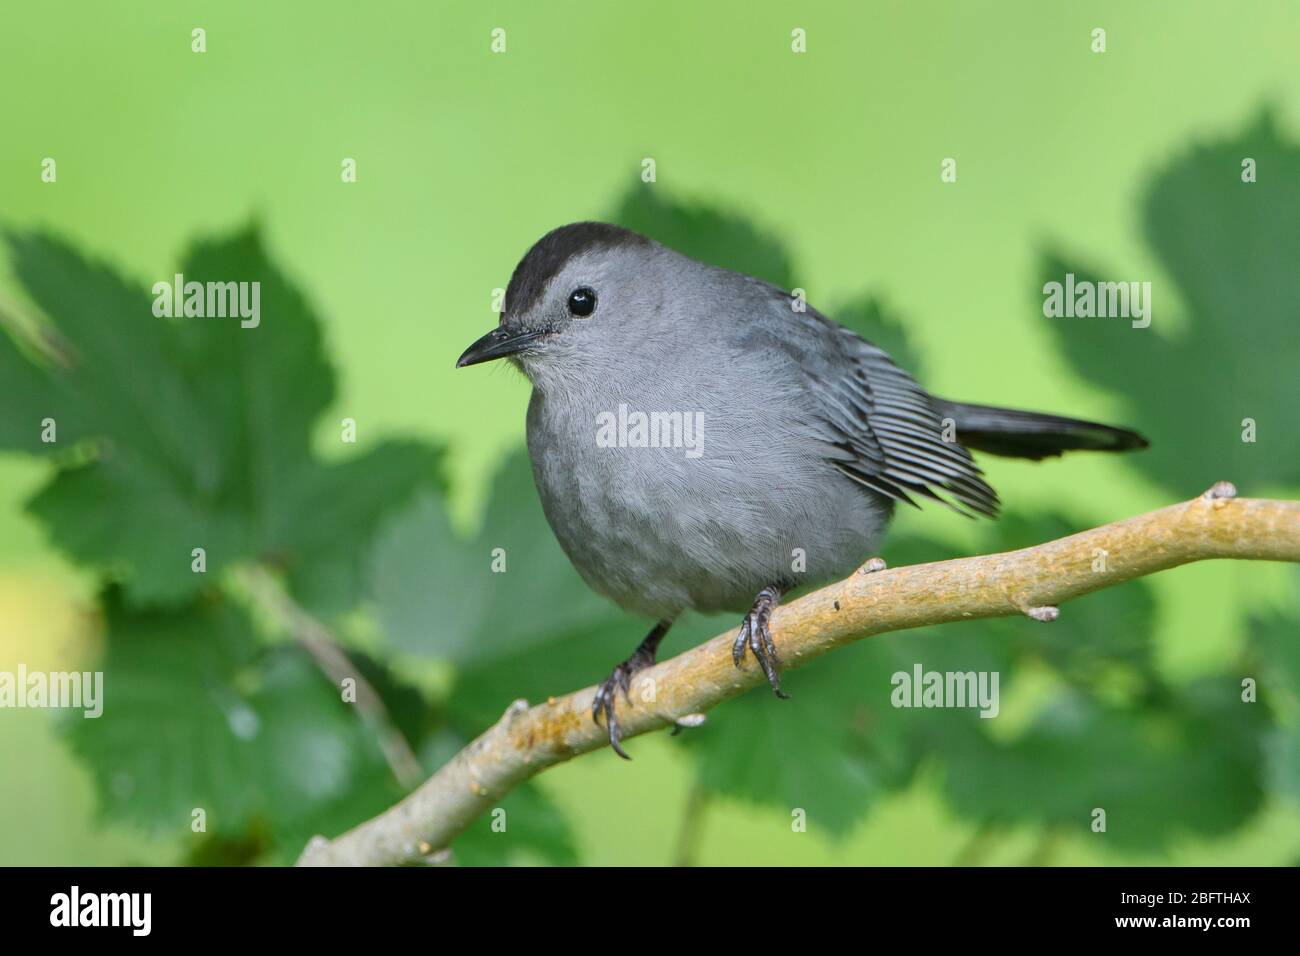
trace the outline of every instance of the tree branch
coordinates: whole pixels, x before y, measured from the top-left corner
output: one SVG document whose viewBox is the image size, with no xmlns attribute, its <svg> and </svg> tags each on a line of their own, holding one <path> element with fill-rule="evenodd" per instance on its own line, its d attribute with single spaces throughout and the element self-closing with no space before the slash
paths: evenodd
<svg viewBox="0 0 1300 956">
<path fill-rule="evenodd" d="M 1022 614 L 1047 622 L 1054 618 L 1057 604 L 1087 593 L 1190 562 L 1220 558 L 1300 562 L 1300 502 L 1236 498 L 1231 485 L 1222 482 L 1198 499 L 1022 550 L 866 573 L 870 567 L 776 610 L 770 624 L 786 669 L 793 669 L 840 646 L 881 633 L 964 620 Z M 442 848 L 519 783 L 564 760 L 606 746 L 606 733 L 591 720 L 593 686 L 530 708 L 525 700 L 514 701 L 501 719 L 394 807 L 331 841 L 317 836 L 304 851 L 298 865 L 384 865 L 419 861 Z M 642 673 L 654 682 L 655 700 L 619 710 L 624 739 L 654 730 L 707 710 L 765 680 L 748 657 L 742 670 L 732 666 L 731 645 L 735 633 L 730 631 Z"/>
<path fill-rule="evenodd" d="M 420 783 L 423 773 L 416 757 L 405 738 L 392 720 L 379 694 L 351 660 L 325 625 L 296 603 L 275 578 L 263 566 L 249 565 L 240 569 L 237 577 L 250 594 L 255 604 L 272 618 L 312 659 L 318 668 L 338 690 L 348 678 L 354 682 L 356 706 L 363 721 L 371 727 L 387 764 L 397 780 L 409 790 Z"/>
</svg>

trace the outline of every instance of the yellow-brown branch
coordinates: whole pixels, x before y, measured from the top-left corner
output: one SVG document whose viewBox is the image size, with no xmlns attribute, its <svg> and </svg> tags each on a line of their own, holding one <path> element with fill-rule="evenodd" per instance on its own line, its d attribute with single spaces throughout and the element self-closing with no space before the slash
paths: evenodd
<svg viewBox="0 0 1300 956">
<path fill-rule="evenodd" d="M 1018 551 L 856 574 L 777 609 L 771 627 L 786 670 L 795 668 L 838 647 L 875 634 L 962 620 L 1024 614 L 1049 622 L 1057 605 L 1077 596 L 1186 563 L 1219 558 L 1300 562 L 1300 502 L 1233 498 L 1231 485 L 1220 484 L 1198 499 Z M 530 707 L 522 699 L 511 705 L 501 719 L 394 807 L 333 840 L 314 839 L 301 856 L 299 865 L 383 865 L 419 861 L 447 844 L 519 783 L 560 762 L 607 745 L 606 733 L 590 719 L 594 686 Z M 741 670 L 732 665 L 730 631 L 637 675 L 652 680 L 656 699 L 619 708 L 624 739 L 658 729 L 707 710 L 765 680 L 749 657 Z"/>
</svg>

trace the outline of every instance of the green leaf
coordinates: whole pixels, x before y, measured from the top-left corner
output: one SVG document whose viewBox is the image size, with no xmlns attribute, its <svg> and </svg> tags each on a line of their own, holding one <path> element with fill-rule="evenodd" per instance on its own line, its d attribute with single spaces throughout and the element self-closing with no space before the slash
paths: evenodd
<svg viewBox="0 0 1300 956">
<path fill-rule="evenodd" d="M 309 840 L 318 835 L 333 838 L 390 808 L 405 795 L 386 764 L 368 761 L 338 797 L 310 807 L 304 807 L 293 817 L 274 820 L 274 854 L 271 860 L 287 865 L 295 861 Z M 349 647 L 348 658 L 383 702 L 387 718 L 421 757 L 425 757 L 429 743 L 440 739 L 448 733 L 445 712 L 440 708 L 432 707 L 419 690 L 401 682 L 381 661 Z M 362 724 L 362 733 L 372 742 L 376 741 L 374 726 L 349 707 L 353 720 Z M 422 759 L 420 764 L 429 773 L 442 762 Z"/>
<path fill-rule="evenodd" d="M 52 323 L 41 330 L 46 340 L 54 343 L 68 370 L 46 367 L 47 387 L 34 393 L 59 400 L 74 419 L 60 428 L 59 444 L 108 438 L 123 459 L 148 462 L 183 485 L 194 483 L 207 459 L 212 434 L 207 413 L 186 383 L 171 324 L 154 317 L 152 300 L 144 288 L 128 283 L 105 266 L 85 260 L 71 246 L 47 235 L 8 233 L 13 272 L 33 302 Z"/>
<path fill-rule="evenodd" d="M 493 481 L 486 516 L 480 531 L 467 541 L 454 535 L 440 501 L 426 496 L 393 520 L 379 536 L 370 566 L 371 588 L 381 629 L 393 645 L 407 652 L 445 659 L 463 666 L 504 661 L 531 647 L 551 646 L 576 631 L 619 620 L 619 611 L 588 589 L 567 560 L 546 523 L 525 454 L 515 453 L 502 465 Z"/>
<path fill-rule="evenodd" d="M 129 583 L 131 601 L 141 604 L 175 604 L 211 582 L 211 577 L 192 571 L 192 550 L 204 548 L 209 572 L 239 560 L 249 553 L 247 522 L 239 514 L 210 507 L 188 495 L 165 475 L 139 462 L 124 462 L 110 450 L 99 461 L 58 471 L 48 484 L 29 502 L 28 509 L 45 524 L 55 545 L 85 564 Z"/>
<path fill-rule="evenodd" d="M 1220 835 L 1244 824 L 1263 804 L 1265 716 L 1261 708 L 1241 702 L 1236 681 L 1226 674 L 1200 681 L 1135 708 L 1113 708 L 1074 691 L 1056 696 L 1028 732 L 1007 745 L 973 734 L 944 753 L 947 799 L 964 815 L 993 824 L 1033 823 L 1060 828 L 1063 832 L 1091 835 L 1094 809 L 1106 811 L 1106 833 L 1098 836 L 1104 846 L 1132 850 L 1163 849 L 1185 834 Z"/>
<path fill-rule="evenodd" d="M 566 819 L 551 801 L 534 784 L 526 783 L 510 792 L 487 814 L 474 821 L 452 844 L 455 861 L 463 866 L 498 866 L 534 862 L 543 862 L 554 865 L 573 865 L 578 862 L 573 835 Z"/>
<path fill-rule="evenodd" d="M 221 494 L 251 516 L 255 538 L 278 544 L 274 529 L 295 503 L 301 471 L 311 465 L 310 434 L 312 425 L 334 398 L 334 373 L 324 353 L 318 322 L 305 297 L 268 258 L 255 231 L 250 228 L 225 239 L 196 243 L 180 267 L 186 281 L 260 283 L 260 323 L 254 328 L 242 328 L 239 320 L 214 318 L 178 320 L 175 325 L 188 379 L 214 423 L 218 460 L 225 465 L 219 472 Z"/>
<path fill-rule="evenodd" d="M 369 545 L 385 520 L 412 501 L 421 488 L 431 494 L 442 485 L 442 450 L 419 442 L 383 442 L 363 454 L 341 462 L 326 464 L 313 463 L 298 472 L 281 511 L 274 512 L 263 548 L 278 557 L 289 571 L 291 588 L 300 602 L 320 614 L 334 615 L 355 607 L 365 594 L 365 559 Z"/>
<path fill-rule="evenodd" d="M 1151 327 L 1136 330 L 1127 319 L 1044 319 L 1067 360 L 1083 376 L 1122 397 L 1132 411 L 1129 422 L 1147 434 L 1153 446 L 1130 461 L 1179 495 L 1192 494 L 1225 477 L 1250 488 L 1300 484 L 1300 430 L 1294 427 L 1294 411 L 1300 404 L 1300 377 L 1294 373 L 1300 348 L 1300 273 L 1300 146 L 1282 136 L 1270 114 L 1264 114 L 1239 136 L 1195 148 L 1174 159 L 1148 186 L 1143 204 L 1144 234 L 1175 288 L 1110 263 L 1103 277 L 1109 281 L 1151 279 L 1153 306 Z M 1043 257 L 1042 281 L 1062 281 L 1068 271 L 1081 280 L 1098 281 L 1100 272 L 1058 252 Z M 1243 157 L 1257 160 L 1258 182 L 1241 182 Z M 1173 330 L 1174 299 L 1183 301 L 1185 328 Z M 1245 419 L 1255 421 L 1256 441 L 1242 441 Z"/>
<path fill-rule="evenodd" d="M 1253 615 L 1249 622 L 1251 659 L 1238 681 L 1250 677 L 1256 681 L 1257 706 L 1266 707 L 1275 721 L 1266 744 L 1269 766 L 1269 782 L 1272 787 L 1293 801 L 1300 801 L 1300 640 L 1300 570 L 1292 574 L 1293 591 L 1289 608 Z"/>
<path fill-rule="evenodd" d="M 281 839 L 306 819 L 315 823 L 335 806 L 347 806 L 353 823 L 358 810 L 356 795 L 381 791 L 390 804 L 398 793 L 371 733 L 341 696 L 298 648 L 263 644 L 242 612 L 223 603 L 182 609 L 137 611 L 124 604 L 118 591 L 110 590 L 103 597 L 108 638 L 103 666 L 103 714 L 96 720 L 73 716 L 62 725 L 75 752 L 91 768 L 102 811 L 111 819 L 137 824 L 155 832 L 177 832 L 189 827 L 193 810 L 204 809 L 209 832 L 236 835 L 266 820 Z"/>
<path fill-rule="evenodd" d="M 49 454 L 66 450 L 75 444 L 76 435 L 89 435 L 92 431 L 76 398 L 70 394 L 64 377 L 38 365 L 35 356 L 30 356 L 7 334 L 0 331 L 0 421 L 0 449 L 20 451 L 31 454 Z M 43 424 L 48 418 L 54 421 L 54 442 L 42 441 Z"/>
<path fill-rule="evenodd" d="M 258 283 L 260 308 L 257 326 L 244 329 L 239 317 L 158 318 L 149 294 L 53 238 L 10 234 L 15 272 L 48 321 L 40 329 L 62 360 L 39 360 L 0 335 L 1 393 L 16 408 L 0 435 L 7 445 L 40 452 L 39 419 L 56 416 L 60 447 L 86 443 L 89 449 L 77 461 L 70 458 L 29 504 L 61 550 L 123 583 L 129 602 L 178 605 L 197 594 L 233 563 L 257 558 L 287 569 L 302 602 L 323 615 L 351 610 L 361 597 L 362 557 L 385 515 L 405 505 L 417 490 L 441 487 L 440 451 L 412 441 L 379 444 L 346 461 L 321 463 L 309 447 L 313 425 L 334 397 L 334 375 L 323 351 L 319 323 L 304 297 L 270 260 L 251 227 L 226 239 L 198 242 L 180 268 L 186 282 Z M 190 570 L 194 548 L 206 551 L 207 574 Z"/>
<path fill-rule="evenodd" d="M 682 742 L 696 753 L 699 781 L 707 791 L 773 807 L 785 815 L 802 809 L 809 824 L 840 835 L 850 829 L 882 794 L 904 784 L 915 768 L 917 755 L 906 739 L 906 724 L 889 705 L 890 676 L 895 668 L 885 665 L 885 648 L 865 646 L 837 650 L 834 658 L 815 662 L 782 680 L 791 700 L 779 701 L 765 688 L 754 689 L 711 713 L 703 727 L 683 732 Z"/>
</svg>

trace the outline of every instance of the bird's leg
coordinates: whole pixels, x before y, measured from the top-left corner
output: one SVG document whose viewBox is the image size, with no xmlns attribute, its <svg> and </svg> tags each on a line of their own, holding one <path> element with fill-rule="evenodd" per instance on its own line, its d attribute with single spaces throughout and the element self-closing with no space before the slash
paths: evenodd
<svg viewBox="0 0 1300 956">
<path fill-rule="evenodd" d="M 616 666 L 609 677 L 598 688 L 592 703 L 592 718 L 599 727 L 603 713 L 611 747 L 623 759 L 632 759 L 620 746 L 621 733 L 615 712 L 617 692 L 621 689 L 629 707 L 632 703 L 630 693 L 631 679 L 634 673 L 654 664 L 658 646 L 673 622 L 669 619 L 658 622 L 629 658 Z"/>
<path fill-rule="evenodd" d="M 780 601 L 781 591 L 777 586 L 769 585 L 759 592 L 752 607 L 743 620 L 737 637 L 733 645 L 733 660 L 737 668 L 741 667 L 747 647 L 753 654 L 777 697 L 785 699 L 789 696 L 780 689 L 778 670 L 780 663 L 770 631 L 770 616 Z"/>
</svg>

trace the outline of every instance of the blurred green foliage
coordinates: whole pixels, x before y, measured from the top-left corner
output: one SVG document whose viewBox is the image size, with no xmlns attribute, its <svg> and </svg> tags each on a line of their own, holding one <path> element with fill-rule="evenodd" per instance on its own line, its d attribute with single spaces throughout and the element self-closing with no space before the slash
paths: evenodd
<svg viewBox="0 0 1300 956">
<path fill-rule="evenodd" d="M 538 699 L 598 680 L 644 629 L 588 592 L 546 528 L 524 454 L 516 453 L 497 472 L 481 526 L 459 534 L 445 511 L 440 449 L 420 442 L 387 442 L 324 461 L 309 440 L 334 395 L 335 378 L 310 302 L 270 260 L 255 228 L 195 245 L 178 268 L 188 280 L 261 281 L 264 320 L 256 331 L 229 320 L 156 319 L 147 292 L 47 235 L 10 233 L 15 273 L 40 314 L 36 336 L 0 336 L 0 444 L 51 459 L 53 474 L 29 506 L 68 558 L 98 572 L 108 651 L 102 666 L 113 695 L 102 719 L 67 721 L 66 738 L 92 772 L 105 816 L 166 832 L 185 832 L 195 807 L 206 810 L 209 836 L 193 846 L 190 862 L 289 861 L 312 833 L 337 834 L 401 795 L 371 732 L 307 656 L 250 606 L 229 572 L 250 561 L 275 569 L 298 602 L 333 625 L 427 770 L 446 759 L 518 697 Z M 756 691 L 726 705 L 677 741 L 693 755 L 701 791 L 807 813 L 811 825 L 844 834 L 886 793 L 911 785 L 924 768 L 937 771 L 951 809 L 986 829 L 1030 823 L 1052 829 L 1087 830 L 1093 808 L 1105 808 L 1115 849 L 1165 848 L 1182 834 L 1221 834 L 1247 822 L 1271 793 L 1300 796 L 1296 641 L 1300 610 L 1255 618 L 1243 660 L 1188 684 L 1174 684 L 1154 666 L 1155 601 L 1142 580 L 1073 601 L 1051 626 L 1011 618 L 880 637 L 813 663 L 788 678 L 789 704 Z M 1144 208 L 1149 238 L 1180 288 L 1187 323 L 1176 334 L 1114 322 L 1051 323 L 1065 356 L 1085 376 L 1133 401 L 1133 422 L 1153 438 L 1153 451 L 1129 463 L 1183 495 L 1226 473 L 1257 486 L 1297 484 L 1295 429 L 1284 454 L 1202 437 L 1207 428 L 1234 430 L 1245 415 L 1280 433 L 1297 406 L 1296 232 L 1300 209 L 1300 153 L 1265 121 L 1247 136 L 1276 178 L 1244 188 L 1231 175 L 1244 141 L 1191 151 L 1152 183 Z M 637 187 L 611 217 L 699 258 L 791 285 L 795 271 L 785 246 L 738 214 L 665 199 L 658 188 Z M 1051 687 L 1048 701 L 1028 724 L 1008 732 L 970 710 L 900 710 L 889 705 L 889 675 L 921 663 L 927 670 L 998 671 L 1007 695 L 1028 679 Z M 566 820 L 535 786 L 507 797 L 508 837 L 481 818 L 454 845 L 461 864 L 579 860 Z M 828 312 L 918 370 L 902 321 L 866 292 Z M 1078 530 L 1070 515 L 1014 513 L 982 527 L 974 551 L 1010 550 Z M 954 544 L 901 535 L 884 552 L 894 565 L 953 556 Z M 695 617 L 678 626 L 671 642 L 689 644 L 735 623 Z M 450 686 L 436 690 L 400 677 L 431 661 L 450 668 Z M 1087 272 L 1055 253 L 1044 258 L 1043 276 Z M 1244 677 L 1259 679 L 1261 703 L 1241 702 Z M 58 420 L 58 444 L 38 441 L 43 418 Z M 191 548 L 207 548 L 207 573 L 191 572 Z"/>
<path fill-rule="evenodd" d="M 1179 156 L 1147 185 L 1141 204 L 1145 237 L 1177 292 L 1170 297 L 1168 283 L 1158 282 L 1152 326 L 1141 330 L 1122 320 L 1104 319 L 1048 322 L 1063 355 L 1078 374 L 1119 396 L 1125 404 L 1160 427 L 1151 448 L 1133 463 L 1178 495 L 1191 495 L 1226 476 L 1251 489 L 1300 486 L 1300 430 L 1293 419 L 1300 402 L 1300 235 L 1295 219 L 1300 207 L 1300 147 L 1282 137 L 1271 114 L 1266 111 L 1237 136 L 1194 147 Z M 1081 280 L 1097 281 L 1099 269 L 1080 266 L 1072 256 L 1056 251 L 1044 256 L 1040 270 L 1044 282 L 1061 281 L 1068 271 Z M 1244 160 L 1255 161 L 1257 181 L 1242 182 Z M 1256 442 L 1241 441 L 1247 418 L 1254 422 Z M 1131 279 L 1106 265 L 1106 280 Z"/>
</svg>

